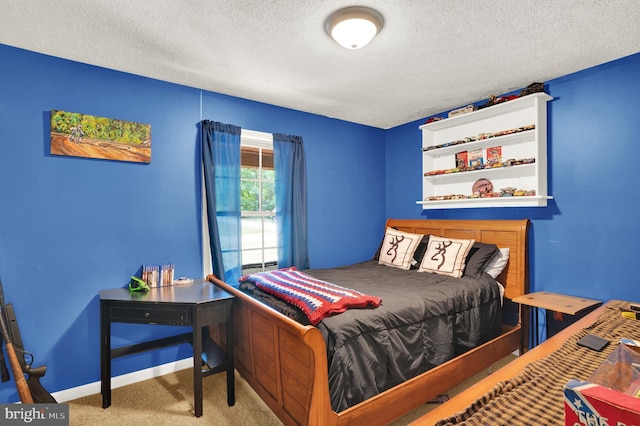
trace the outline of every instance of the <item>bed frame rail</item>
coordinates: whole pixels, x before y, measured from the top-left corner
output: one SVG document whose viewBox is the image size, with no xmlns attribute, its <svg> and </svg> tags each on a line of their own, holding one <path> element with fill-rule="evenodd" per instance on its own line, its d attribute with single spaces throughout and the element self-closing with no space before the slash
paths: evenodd
<svg viewBox="0 0 640 426">
<path fill-rule="evenodd" d="M 328 369 L 325 343 L 319 330 L 311 325 L 304 326 L 254 299 L 210 274 L 207 279 L 235 296 L 233 308 L 235 344 L 235 367 L 241 375 L 279 418 L 287 425 L 337 425 L 337 414 L 331 410 L 327 373 Z M 220 327 L 210 336 L 217 341 L 220 337 L 218 333 L 224 333 L 224 328 Z"/>
<path fill-rule="evenodd" d="M 324 425 L 328 426 L 384 424 L 392 421 L 465 380 L 522 347 L 522 324 L 504 326 L 502 335 L 456 358 L 339 413 L 332 411 L 330 401 L 326 347 L 320 331 L 312 326 L 304 326 L 256 300 L 210 274 L 207 279 L 235 296 L 233 304 L 236 369 L 285 425 Z M 512 298 L 528 292 L 527 236 L 529 220 L 412 220 L 388 219 L 387 226 L 410 232 L 435 234 L 455 238 L 471 238 L 511 249 L 509 264 L 497 279 L 505 286 L 506 298 Z M 214 340 L 225 339 L 223 326 L 210 334 Z"/>
</svg>

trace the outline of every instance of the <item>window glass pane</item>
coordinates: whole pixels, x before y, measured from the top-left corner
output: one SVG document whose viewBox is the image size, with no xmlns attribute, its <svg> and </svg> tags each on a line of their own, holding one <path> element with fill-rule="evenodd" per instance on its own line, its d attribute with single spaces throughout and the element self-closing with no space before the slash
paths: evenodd
<svg viewBox="0 0 640 426">
<path fill-rule="evenodd" d="M 258 179 L 259 177 L 259 172 L 258 168 L 254 167 L 247 167 L 243 166 L 242 168 L 241 166 L 241 179 Z"/>
<path fill-rule="evenodd" d="M 265 249 L 273 249 L 274 254 L 269 255 L 268 257 L 265 255 L 266 260 L 277 260 L 277 251 L 276 253 L 277 242 L 276 225 L 275 218 L 264 218 L 264 245 Z"/>
<path fill-rule="evenodd" d="M 242 261 L 243 267 L 250 266 L 251 268 L 262 267 L 262 250 L 245 250 L 244 248 L 242 253 L 243 257 Z"/>
<path fill-rule="evenodd" d="M 277 267 L 277 251 L 276 247 L 271 249 L 265 249 L 265 264 L 269 265 L 270 264 L 275 265 L 273 266 Z"/>
<path fill-rule="evenodd" d="M 262 249 L 262 218 L 258 217 L 243 217 L 241 220 L 242 246 L 243 251 L 248 250 Z M 247 261 L 243 253 L 243 263 L 247 263 Z M 261 262 L 261 259 L 257 260 Z"/>
<path fill-rule="evenodd" d="M 264 169 L 262 171 L 262 179 L 266 181 L 272 181 L 272 183 L 275 179 L 275 177 L 274 170 Z"/>
<path fill-rule="evenodd" d="M 254 212 L 259 211 L 259 181 L 253 180 L 241 179 L 241 211 L 250 211 Z"/>
<path fill-rule="evenodd" d="M 275 185 L 273 181 L 262 181 L 262 212 L 270 212 L 271 215 L 275 215 Z"/>
</svg>

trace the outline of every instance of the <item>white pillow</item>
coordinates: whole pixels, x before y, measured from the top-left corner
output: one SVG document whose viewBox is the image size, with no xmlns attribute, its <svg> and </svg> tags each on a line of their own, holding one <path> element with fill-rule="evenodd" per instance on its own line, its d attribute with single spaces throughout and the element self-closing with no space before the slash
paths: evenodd
<svg viewBox="0 0 640 426">
<path fill-rule="evenodd" d="M 391 228 L 387 228 L 382 246 L 380 252 L 378 264 L 409 270 L 414 253 L 418 245 L 422 239 L 424 235 L 403 232 Z"/>
<path fill-rule="evenodd" d="M 431 272 L 454 277 L 462 277 L 465 266 L 465 260 L 475 240 L 469 240 L 445 238 L 436 236 L 431 236 L 428 245 L 427 250 L 423 258 L 420 266 L 417 272 Z"/>
<path fill-rule="evenodd" d="M 496 253 L 483 269 L 483 271 L 487 273 L 496 279 L 504 269 L 507 263 L 508 263 L 510 250 L 509 248 L 500 248 Z"/>
</svg>

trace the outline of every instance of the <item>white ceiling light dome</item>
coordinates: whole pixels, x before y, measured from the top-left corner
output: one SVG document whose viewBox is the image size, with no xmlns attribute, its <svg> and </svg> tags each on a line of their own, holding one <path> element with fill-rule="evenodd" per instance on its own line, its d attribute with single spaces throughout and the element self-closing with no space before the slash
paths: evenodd
<svg viewBox="0 0 640 426">
<path fill-rule="evenodd" d="M 370 8 L 361 6 L 352 6 L 334 12 L 326 21 L 326 32 L 339 44 L 348 49 L 358 49 L 368 44 L 377 34 L 382 29 L 383 23 L 383 18 L 380 13 Z"/>
</svg>

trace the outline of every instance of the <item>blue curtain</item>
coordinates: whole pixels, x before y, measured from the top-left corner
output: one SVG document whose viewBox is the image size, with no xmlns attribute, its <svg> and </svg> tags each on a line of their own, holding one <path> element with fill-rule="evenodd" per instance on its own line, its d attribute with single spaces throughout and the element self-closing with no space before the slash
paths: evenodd
<svg viewBox="0 0 640 426">
<path fill-rule="evenodd" d="M 241 227 L 240 186 L 241 152 L 240 143 L 241 127 L 206 120 L 202 120 L 201 125 L 201 134 L 203 163 L 207 208 L 207 213 L 213 269 L 213 273 L 219 278 L 233 285 L 237 283 L 242 271 L 241 258 Z"/>
<path fill-rule="evenodd" d="M 276 204 L 276 223 L 278 239 L 278 268 L 295 266 L 299 269 L 309 269 L 307 219 L 306 165 L 302 138 L 298 136 L 291 136 L 273 133 Z"/>
</svg>

